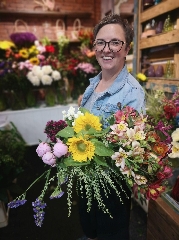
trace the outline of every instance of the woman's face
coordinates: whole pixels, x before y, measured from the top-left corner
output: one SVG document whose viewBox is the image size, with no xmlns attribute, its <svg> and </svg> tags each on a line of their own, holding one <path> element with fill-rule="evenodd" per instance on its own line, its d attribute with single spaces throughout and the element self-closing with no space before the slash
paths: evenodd
<svg viewBox="0 0 179 240">
<path fill-rule="evenodd" d="M 129 50 L 129 48 L 128 47 L 126 51 L 126 43 L 124 43 L 120 51 L 116 52 L 114 52 L 110 51 L 109 46 L 107 43 L 105 47 L 103 50 L 104 51 L 96 51 L 96 58 L 102 70 L 110 70 L 115 71 L 113 72 L 120 71 L 123 67 L 125 62 L 125 58 Z M 107 42 L 111 41 L 112 40 L 120 40 L 124 42 L 125 42 L 125 37 L 124 32 L 122 28 L 119 24 L 107 24 L 100 29 L 96 37 L 95 41 L 98 40 L 103 40 Z"/>
</svg>

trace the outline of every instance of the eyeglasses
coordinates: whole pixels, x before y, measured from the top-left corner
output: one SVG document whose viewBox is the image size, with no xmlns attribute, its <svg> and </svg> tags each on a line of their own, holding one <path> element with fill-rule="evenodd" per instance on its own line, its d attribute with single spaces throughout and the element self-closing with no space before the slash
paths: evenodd
<svg viewBox="0 0 179 240">
<path fill-rule="evenodd" d="M 122 47 L 125 43 L 124 41 L 118 40 L 112 40 L 108 42 L 107 42 L 104 40 L 96 40 L 93 45 L 94 50 L 96 51 L 100 51 L 102 52 L 105 48 L 107 43 L 108 45 L 108 47 L 111 52 L 119 52 L 122 48 Z"/>
</svg>

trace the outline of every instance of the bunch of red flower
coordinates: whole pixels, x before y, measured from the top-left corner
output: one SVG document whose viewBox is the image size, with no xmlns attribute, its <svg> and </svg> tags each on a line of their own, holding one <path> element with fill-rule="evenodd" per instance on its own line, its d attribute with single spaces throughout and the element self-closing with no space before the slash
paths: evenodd
<svg viewBox="0 0 179 240">
<path fill-rule="evenodd" d="M 163 105 L 164 113 L 164 117 L 168 120 L 174 120 L 174 119 L 177 115 L 178 113 L 179 115 L 179 93 L 178 91 L 174 93 L 171 99 L 168 100 L 166 97 L 163 101 L 164 107 Z"/>
<path fill-rule="evenodd" d="M 92 44 L 93 42 L 93 33 L 91 29 L 81 29 L 79 32 L 79 33 L 78 37 L 80 41 L 86 45 Z"/>
<path fill-rule="evenodd" d="M 56 121 L 50 120 L 52 121 L 48 121 L 45 128 L 44 133 L 46 133 L 48 138 L 53 142 L 55 143 L 56 141 L 56 135 L 58 132 L 66 127 L 67 127 L 67 123 L 66 122 L 62 120 Z"/>
<path fill-rule="evenodd" d="M 67 73 L 67 75 L 72 74 L 74 76 L 78 75 L 77 74 L 77 70 L 75 68 L 78 64 L 80 61 L 78 59 L 72 58 L 70 58 L 65 61 L 60 63 L 60 68 L 62 71 Z"/>
</svg>

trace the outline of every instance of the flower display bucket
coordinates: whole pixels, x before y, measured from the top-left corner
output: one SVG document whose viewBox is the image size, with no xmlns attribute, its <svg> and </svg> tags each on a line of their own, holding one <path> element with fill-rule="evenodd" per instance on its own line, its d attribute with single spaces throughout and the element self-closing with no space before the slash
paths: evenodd
<svg viewBox="0 0 179 240">
<path fill-rule="evenodd" d="M 7 211 L 4 204 L 4 202 L 0 201 L 0 228 L 7 226 L 8 224 L 9 209 L 8 207 Z"/>
</svg>

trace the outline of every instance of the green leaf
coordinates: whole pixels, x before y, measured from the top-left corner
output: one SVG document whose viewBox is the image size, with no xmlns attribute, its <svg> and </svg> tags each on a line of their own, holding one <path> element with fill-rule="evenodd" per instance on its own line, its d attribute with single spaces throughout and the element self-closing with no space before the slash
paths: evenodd
<svg viewBox="0 0 179 240">
<path fill-rule="evenodd" d="M 68 126 L 66 127 L 60 131 L 56 134 L 56 137 L 60 137 L 67 138 L 75 136 L 74 135 L 74 129 L 71 127 Z"/>
<path fill-rule="evenodd" d="M 87 108 L 81 107 L 80 106 L 79 111 L 81 111 L 84 115 L 86 112 L 90 113 L 89 110 L 85 109 Z"/>
<path fill-rule="evenodd" d="M 82 166 L 90 164 L 90 161 L 84 162 L 78 162 L 73 160 L 71 156 L 69 157 L 64 160 L 64 164 L 67 166 Z"/>
<path fill-rule="evenodd" d="M 95 155 L 94 160 L 98 165 L 101 165 L 107 167 L 108 165 L 104 159 L 105 158 L 103 158 L 99 156 Z"/>
<path fill-rule="evenodd" d="M 99 155 L 100 156 L 111 156 L 114 152 L 113 150 L 108 147 L 106 147 L 104 143 L 101 142 L 96 139 L 92 139 L 91 142 L 93 142 L 95 146 L 95 154 Z"/>
</svg>

